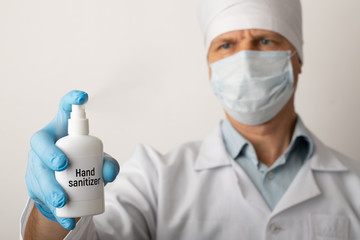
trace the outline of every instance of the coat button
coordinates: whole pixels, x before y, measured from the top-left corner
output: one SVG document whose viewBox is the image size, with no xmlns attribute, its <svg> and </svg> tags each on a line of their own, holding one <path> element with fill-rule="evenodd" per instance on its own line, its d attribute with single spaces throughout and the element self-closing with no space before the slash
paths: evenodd
<svg viewBox="0 0 360 240">
<path fill-rule="evenodd" d="M 280 233 L 278 232 L 282 231 L 282 227 L 280 225 L 273 223 L 271 224 L 270 224 L 268 228 L 270 232 L 275 233 Z"/>
</svg>

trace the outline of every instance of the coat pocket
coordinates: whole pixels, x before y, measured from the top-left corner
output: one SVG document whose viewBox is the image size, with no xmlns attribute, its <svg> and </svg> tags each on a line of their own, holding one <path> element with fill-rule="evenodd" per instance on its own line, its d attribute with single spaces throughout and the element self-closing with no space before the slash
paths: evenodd
<svg viewBox="0 0 360 240">
<path fill-rule="evenodd" d="M 349 219 L 345 216 L 339 216 L 323 214 L 310 214 L 311 234 L 311 240 L 349 240 L 349 224 L 350 226 Z"/>
</svg>

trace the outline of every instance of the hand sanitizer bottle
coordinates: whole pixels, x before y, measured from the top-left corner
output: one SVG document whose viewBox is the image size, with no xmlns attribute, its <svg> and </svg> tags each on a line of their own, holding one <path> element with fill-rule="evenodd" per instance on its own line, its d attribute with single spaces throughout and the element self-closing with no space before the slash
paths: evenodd
<svg viewBox="0 0 360 240">
<path fill-rule="evenodd" d="M 83 105 L 72 105 L 71 117 L 68 121 L 68 135 L 60 139 L 56 142 L 56 146 L 64 152 L 69 160 L 68 166 L 64 171 L 55 171 L 55 178 L 67 193 L 67 203 L 61 208 L 56 208 L 56 213 L 57 217 L 72 218 L 99 214 L 104 212 L 104 184 L 102 175 L 103 161 L 103 145 L 100 139 L 89 135 L 89 125 Z"/>
</svg>

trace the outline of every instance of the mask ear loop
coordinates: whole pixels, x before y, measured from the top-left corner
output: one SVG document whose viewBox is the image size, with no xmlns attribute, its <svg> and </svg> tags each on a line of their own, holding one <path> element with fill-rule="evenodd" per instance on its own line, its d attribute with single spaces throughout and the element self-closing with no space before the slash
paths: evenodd
<svg viewBox="0 0 360 240">
<path fill-rule="evenodd" d="M 295 55 L 297 52 L 295 49 L 290 55 L 290 60 L 294 55 L 295 57 Z"/>
</svg>

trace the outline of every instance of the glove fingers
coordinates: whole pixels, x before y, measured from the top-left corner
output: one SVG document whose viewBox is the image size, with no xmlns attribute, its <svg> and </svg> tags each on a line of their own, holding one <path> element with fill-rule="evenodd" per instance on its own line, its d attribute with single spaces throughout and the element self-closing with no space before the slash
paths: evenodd
<svg viewBox="0 0 360 240">
<path fill-rule="evenodd" d="M 53 212 L 50 208 L 56 209 L 55 208 L 47 204 L 47 202 L 44 196 L 36 178 L 36 173 L 37 171 L 36 166 L 40 160 L 38 158 L 34 152 L 30 150 L 28 158 L 28 164 L 26 172 L 26 183 L 29 195 L 31 199 L 33 199 L 38 210 L 47 218 L 53 221 L 57 221 L 56 220 L 52 213 Z"/>
<path fill-rule="evenodd" d="M 31 170 L 32 178 L 34 178 L 37 186 L 38 186 L 38 191 L 37 196 L 42 202 L 46 204 L 49 209 L 51 209 L 50 206 L 55 207 L 61 207 L 65 205 L 66 201 L 66 193 L 56 180 L 54 171 L 48 168 L 38 157 L 34 152 L 32 157 L 33 161 L 32 162 Z"/>
<path fill-rule="evenodd" d="M 66 156 L 60 149 L 55 146 L 55 136 L 47 131 L 45 130 L 40 130 L 33 135 L 30 142 L 32 149 L 35 153 L 42 161 L 46 166 L 52 170 L 59 170 L 57 171 L 63 170 L 67 167 L 68 161 Z"/>
<path fill-rule="evenodd" d="M 44 216 L 50 220 L 59 222 L 65 229 L 71 230 L 75 228 L 76 223 L 75 219 L 71 218 L 60 218 L 56 216 L 56 207 L 61 207 L 65 204 L 66 200 L 66 193 L 62 188 L 57 182 L 54 176 L 54 172 L 47 167 L 32 150 L 29 153 L 29 160 L 28 167 L 26 175 L 26 180 L 30 197 L 35 201 L 35 205 Z"/>
<path fill-rule="evenodd" d="M 109 155 L 105 153 L 104 154 L 103 173 L 103 177 L 105 184 L 109 182 L 110 182 L 114 181 L 119 172 L 120 168 L 120 167 L 117 161 Z"/>
<path fill-rule="evenodd" d="M 26 181 L 26 184 L 29 195 L 29 197 L 35 201 L 36 203 L 43 204 L 43 202 L 41 198 L 40 200 L 41 191 L 35 178 L 35 176 L 33 172 L 33 167 L 32 167 L 34 159 L 34 152 L 30 150 L 28 158 L 28 163 L 25 177 Z"/>
</svg>

